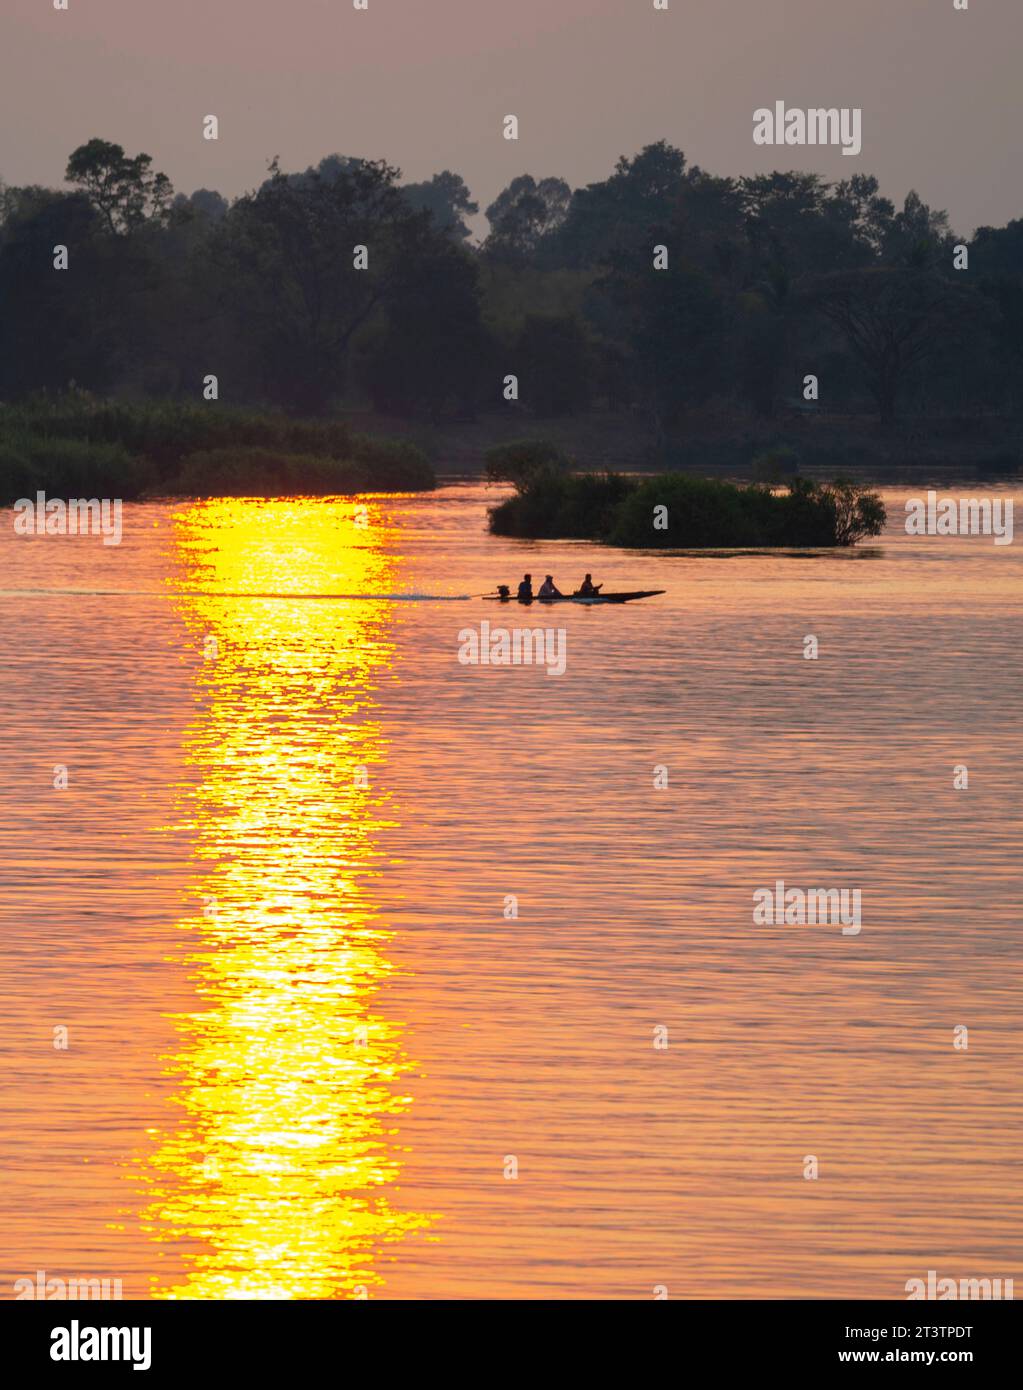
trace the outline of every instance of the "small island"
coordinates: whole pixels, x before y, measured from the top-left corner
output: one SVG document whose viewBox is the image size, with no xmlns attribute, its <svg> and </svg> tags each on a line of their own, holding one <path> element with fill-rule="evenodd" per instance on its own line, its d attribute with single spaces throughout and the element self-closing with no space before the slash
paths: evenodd
<svg viewBox="0 0 1023 1390">
<path fill-rule="evenodd" d="M 489 450 L 486 469 L 490 480 L 512 482 L 516 492 L 489 510 L 490 531 L 497 535 L 536 539 L 584 539 L 630 548 L 693 549 L 737 549 L 767 547 L 845 547 L 882 532 L 887 511 L 879 494 L 844 478 L 827 483 L 802 477 L 767 460 L 760 470 L 764 480 L 745 484 L 672 472 L 646 477 L 573 472 L 569 461 L 555 446 L 540 440 L 526 440 Z"/>
</svg>

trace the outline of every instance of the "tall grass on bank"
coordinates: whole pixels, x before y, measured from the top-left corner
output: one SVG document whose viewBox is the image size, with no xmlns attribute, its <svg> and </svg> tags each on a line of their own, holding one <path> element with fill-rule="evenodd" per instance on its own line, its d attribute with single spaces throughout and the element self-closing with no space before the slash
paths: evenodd
<svg viewBox="0 0 1023 1390">
<path fill-rule="evenodd" d="M 436 485 L 433 471 L 423 451 L 407 441 L 376 439 L 352 433 L 344 421 L 307 421 L 214 405 L 189 405 L 166 401 L 130 403 L 103 401 L 77 391 L 55 396 L 40 396 L 0 408 L 0 504 L 43 490 L 60 497 L 84 491 L 133 498 L 145 492 L 172 495 L 212 495 L 229 483 L 233 495 L 274 492 L 401 491 L 426 490 Z"/>
<path fill-rule="evenodd" d="M 135 499 L 156 482 L 156 470 L 148 460 L 134 457 L 120 443 L 92 443 L 86 440 L 56 436 L 38 436 L 23 431 L 9 432 L 4 428 L 0 433 L 0 505 L 7 505 L 26 497 L 33 498 L 40 490 L 53 497 L 119 497 L 126 500 Z"/>
<path fill-rule="evenodd" d="M 844 547 L 881 532 L 887 517 L 880 496 L 843 479 L 827 484 L 793 477 L 782 492 L 760 483 L 745 486 L 673 473 L 639 481 L 610 473 L 576 475 L 546 463 L 516 481 L 516 493 L 490 510 L 490 529 L 495 534 L 536 539 L 586 538 L 624 547 L 680 549 L 770 547 Z M 664 529 L 655 529 L 655 515 L 665 520 Z"/>
<path fill-rule="evenodd" d="M 268 449 L 219 448 L 194 452 L 184 462 L 177 482 L 184 494 L 197 496 L 263 496 L 344 494 L 367 490 L 366 470 L 353 462 L 316 455 L 279 453 Z"/>
</svg>

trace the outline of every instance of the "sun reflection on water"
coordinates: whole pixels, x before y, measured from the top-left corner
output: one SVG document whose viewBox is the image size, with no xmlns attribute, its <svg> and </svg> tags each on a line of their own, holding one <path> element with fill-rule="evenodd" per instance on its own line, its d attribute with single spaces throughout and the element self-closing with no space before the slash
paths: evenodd
<svg viewBox="0 0 1023 1390">
<path fill-rule="evenodd" d="M 377 919 L 372 888 L 380 859 L 376 833 L 388 823 L 373 773 L 386 754 L 374 708 L 374 685 L 392 668 L 391 605 L 386 599 L 339 601 L 222 597 L 241 593 L 393 593 L 399 564 L 376 503 L 231 499 L 193 504 L 174 516 L 179 610 L 204 657 L 198 670 L 198 711 L 184 751 L 194 777 L 182 798 L 195 856 L 194 904 L 181 923 L 196 939 L 187 957 L 202 1007 L 173 1019 L 181 1043 L 166 1063 L 185 1114 L 179 1127 L 157 1134 L 144 1166 L 144 1226 L 156 1242 L 176 1241 L 185 1277 L 154 1280 L 153 1296 L 169 1298 L 315 1298 L 357 1296 L 384 1282 L 377 1268 L 380 1247 L 430 1225 L 432 1217 L 391 1205 L 402 1164 L 393 1136 L 394 1120 L 410 1102 L 401 1081 L 414 1066 L 404 1051 L 399 1027 L 373 1011 L 374 997 L 388 971 L 388 932 Z"/>
</svg>

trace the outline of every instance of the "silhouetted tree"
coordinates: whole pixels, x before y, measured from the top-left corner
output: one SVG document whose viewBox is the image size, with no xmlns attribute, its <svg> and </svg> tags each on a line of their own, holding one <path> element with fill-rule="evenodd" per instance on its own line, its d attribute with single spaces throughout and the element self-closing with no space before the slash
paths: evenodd
<svg viewBox="0 0 1023 1390">
<path fill-rule="evenodd" d="M 865 265 L 872 259 L 869 245 L 857 235 L 856 219 L 857 205 L 846 198 L 835 196 L 833 188 L 818 174 L 776 172 L 740 180 L 740 192 L 747 220 L 747 234 L 757 279 L 764 281 L 781 273 L 789 279 Z"/>
<path fill-rule="evenodd" d="M 213 223 L 221 221 L 227 214 L 229 203 L 219 192 L 212 190 L 200 189 L 195 191 L 190 195 L 179 194 L 172 200 L 171 209 L 174 216 L 193 215 L 204 218 Z"/>
<path fill-rule="evenodd" d="M 912 372 L 956 343 L 967 344 L 985 322 L 984 306 L 980 297 L 932 271 L 875 266 L 864 270 L 838 272 L 812 279 L 803 290 L 806 300 L 837 329 L 864 372 L 866 384 L 877 405 L 881 421 L 888 424 L 895 418 L 899 398 Z"/>
<path fill-rule="evenodd" d="M 551 252 L 558 264 L 574 266 L 595 266 L 606 259 L 614 248 L 635 247 L 651 226 L 668 221 L 687 177 L 685 157 L 681 150 L 661 141 L 646 147 L 632 159 L 621 157 L 609 179 L 576 191 L 572 196 L 563 224 L 552 239 Z"/>
<path fill-rule="evenodd" d="M 708 274 L 686 263 L 676 261 L 668 272 L 653 269 L 648 247 L 639 252 L 613 252 L 610 267 L 598 287 L 616 303 L 629 325 L 628 339 L 635 368 L 636 393 L 646 401 L 660 438 L 670 431 L 684 410 L 706 399 L 722 385 L 725 316 L 722 295 Z"/>
<path fill-rule="evenodd" d="M 99 237 L 100 215 L 84 196 L 22 191 L 22 198 L 9 198 L 0 243 L 0 398 L 15 398 L 40 389 L 65 389 L 71 382 L 98 391 L 107 390 L 113 381 L 116 358 L 121 344 L 119 300 L 109 294 L 113 268 Z M 57 272 L 53 266 L 55 245 L 69 247 L 71 269 Z"/>
<path fill-rule="evenodd" d="M 429 212 L 436 229 L 460 244 L 468 240 L 471 234 L 464 218 L 475 216 L 479 211 L 479 205 L 472 200 L 468 187 L 460 176 L 449 170 L 435 175 L 428 181 L 404 185 L 401 191 L 412 208 Z"/>
<path fill-rule="evenodd" d="M 281 172 L 275 160 L 270 177 L 257 192 L 238 200 L 213 234 L 214 253 L 223 272 L 226 304 L 259 346 L 265 394 L 286 408 L 307 413 L 320 412 L 343 390 L 352 339 L 392 297 L 434 237 L 427 214 L 412 211 L 397 185 L 398 170 L 380 161 L 352 161 L 332 178 L 312 170 L 296 181 Z M 355 247 L 366 246 L 369 266 L 355 269 Z"/>
<path fill-rule="evenodd" d="M 434 422 L 472 415 L 482 390 L 482 378 L 493 355 L 493 346 L 481 321 L 477 263 L 443 235 L 437 235 L 432 244 L 424 244 L 416 258 L 408 263 L 406 277 L 396 282 L 386 308 L 386 324 L 370 337 L 359 365 L 358 377 L 378 410 L 405 416 L 425 415 Z"/>
<path fill-rule="evenodd" d="M 79 189 L 99 213 L 111 233 L 125 236 L 149 220 L 164 220 L 174 193 L 168 176 L 151 170 L 152 158 L 144 153 L 128 158 L 120 145 L 95 138 L 74 150 L 69 159 L 65 175 L 67 181 Z"/>
<path fill-rule="evenodd" d="M 933 210 L 923 203 L 916 191 L 910 191 L 905 198 L 902 211 L 893 215 L 882 229 L 880 252 L 881 259 L 887 264 L 921 269 L 951 265 L 951 247 L 955 239 L 950 231 L 947 212 Z M 943 259 L 945 251 L 949 252 L 947 261 Z"/>
<path fill-rule="evenodd" d="M 564 220 L 571 195 L 569 185 L 560 178 L 546 178 L 537 182 L 529 174 L 516 177 L 486 210 L 486 216 L 492 228 L 484 249 L 489 255 L 525 258 L 536 253 L 543 239 L 554 233 Z"/>
<path fill-rule="evenodd" d="M 885 422 L 901 408 L 974 410 L 1023 403 L 1023 221 L 978 230 L 970 246 L 969 274 L 953 269 L 954 238 L 945 213 L 929 208 L 914 191 L 896 208 L 867 173 L 836 182 L 794 170 L 729 180 L 687 165 L 683 152 L 662 140 L 617 161 L 608 178 L 571 193 L 564 180 L 521 175 L 489 205 L 490 233 L 483 248 L 471 247 L 468 220 L 478 212 L 463 179 L 449 170 L 403 188 L 390 165 L 333 153 L 301 172 L 283 173 L 275 161 L 260 188 L 232 204 L 206 188 L 178 197 L 147 154 L 127 155 L 121 146 L 94 138 L 73 151 L 66 170 L 73 192 L 0 185 L 0 391 L 7 398 L 74 380 L 98 390 L 197 396 L 205 371 L 217 370 L 225 400 L 276 403 L 292 411 L 319 412 L 344 396 L 349 367 L 358 362 L 360 383 L 380 408 L 439 420 L 465 414 L 492 396 L 505 371 L 518 371 L 529 407 L 542 414 L 584 409 L 592 394 L 645 410 L 662 436 L 684 423 L 685 411 L 718 393 L 768 416 L 809 370 L 820 374 L 829 405 L 856 403 L 859 383 L 870 389 Z M 71 270 L 53 269 L 53 246 L 68 245 Z M 655 271 L 654 246 L 664 244 L 669 263 Z M 355 269 L 354 249 L 367 247 L 368 268 Z"/>
</svg>

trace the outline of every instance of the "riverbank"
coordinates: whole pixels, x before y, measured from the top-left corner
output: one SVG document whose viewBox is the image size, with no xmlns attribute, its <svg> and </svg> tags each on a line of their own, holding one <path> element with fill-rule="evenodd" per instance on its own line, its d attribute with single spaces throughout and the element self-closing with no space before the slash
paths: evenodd
<svg viewBox="0 0 1023 1390">
<path fill-rule="evenodd" d="M 0 407 L 0 504 L 44 489 L 54 495 L 87 492 L 131 498 L 166 495 L 328 495 L 367 491 L 421 491 L 435 487 L 437 478 L 482 478 L 488 452 L 526 437 L 542 437 L 581 470 L 634 476 L 668 472 L 737 482 L 778 481 L 793 473 L 819 482 L 840 475 L 864 486 L 1007 480 L 1019 476 L 1023 457 L 1023 424 L 1007 418 L 926 417 L 885 428 L 866 415 L 830 415 L 791 409 L 768 421 L 713 406 L 692 413 L 671 439 L 657 441 L 647 417 L 638 412 L 595 409 L 576 416 L 540 420 L 515 406 L 437 425 L 366 411 L 349 411 L 329 419 L 306 420 L 208 402 L 190 405 L 175 401 L 107 401 L 74 391 Z"/>
<path fill-rule="evenodd" d="M 372 437 L 356 432 L 340 420 L 306 421 L 209 404 L 193 407 L 170 402 L 106 403 L 78 392 L 4 407 L 0 415 L 0 505 L 43 491 L 55 496 L 106 495 L 131 500 L 149 496 L 332 495 L 369 491 L 417 491 L 433 489 L 437 480 L 425 454 L 413 441 Z"/>
<path fill-rule="evenodd" d="M 481 413 L 474 419 L 433 426 L 388 415 L 356 412 L 345 416 L 351 427 L 369 435 L 408 439 L 420 446 L 442 476 L 472 478 L 483 475 L 487 450 L 527 437 L 543 437 L 588 472 L 651 473 L 677 470 L 699 476 L 755 481 L 759 458 L 776 452 L 791 457 L 802 476 L 825 479 L 841 475 L 863 483 L 920 486 L 928 480 L 997 480 L 1019 476 L 1023 464 L 1023 422 L 1009 418 L 913 417 L 887 428 L 867 414 L 834 414 L 783 410 L 771 420 L 711 407 L 692 413 L 671 439 L 659 443 L 647 417 L 637 412 L 596 409 L 576 416 L 540 419 L 510 403 L 507 409 Z"/>
</svg>

